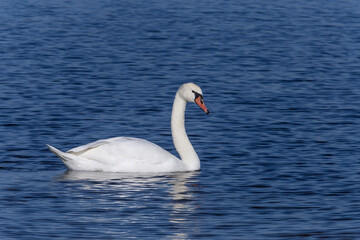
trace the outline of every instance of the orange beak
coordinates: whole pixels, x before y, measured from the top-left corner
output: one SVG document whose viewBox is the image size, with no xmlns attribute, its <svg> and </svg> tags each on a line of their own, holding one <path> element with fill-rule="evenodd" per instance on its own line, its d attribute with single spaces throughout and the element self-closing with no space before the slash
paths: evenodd
<svg viewBox="0 0 360 240">
<path fill-rule="evenodd" d="M 200 96 L 199 96 L 195 99 L 195 103 L 207 114 L 209 114 L 209 111 L 205 105 L 202 97 Z"/>
</svg>

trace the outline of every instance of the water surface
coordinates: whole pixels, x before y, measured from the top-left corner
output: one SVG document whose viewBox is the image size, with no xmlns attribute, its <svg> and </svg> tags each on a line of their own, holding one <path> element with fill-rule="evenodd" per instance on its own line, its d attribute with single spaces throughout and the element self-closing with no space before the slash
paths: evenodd
<svg viewBox="0 0 360 240">
<path fill-rule="evenodd" d="M 359 145 L 360 67 L 360 22 L 358 1 L 263 1 L 198 1 L 191 3 L 158 0 L 150 1 L 4 1 L 0 3 L 0 142 L 0 238 L 5 239 L 242 239 L 355 239 L 360 237 Z M 170 116 L 173 97 L 178 87 L 184 82 L 194 82 L 202 87 L 205 101 L 211 113 L 207 116 L 193 104 L 188 106 L 186 127 L 192 142 L 201 159 L 202 171 L 190 173 L 156 174 L 132 174 L 68 172 L 59 159 L 46 149 L 46 143 L 64 150 L 99 139 L 120 136 L 140 137 L 155 143 L 175 154 L 170 134 Z"/>
</svg>

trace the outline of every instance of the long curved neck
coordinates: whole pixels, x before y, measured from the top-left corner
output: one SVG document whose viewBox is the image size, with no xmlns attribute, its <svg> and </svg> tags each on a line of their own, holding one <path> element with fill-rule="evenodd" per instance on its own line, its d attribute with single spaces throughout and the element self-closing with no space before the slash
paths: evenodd
<svg viewBox="0 0 360 240">
<path fill-rule="evenodd" d="M 186 133 L 185 126 L 185 117 L 186 101 L 177 93 L 174 100 L 171 118 L 171 126 L 173 142 L 176 149 L 179 154 L 181 159 L 189 170 L 196 170 L 200 169 L 200 162 L 199 158 L 194 149 Z"/>
</svg>

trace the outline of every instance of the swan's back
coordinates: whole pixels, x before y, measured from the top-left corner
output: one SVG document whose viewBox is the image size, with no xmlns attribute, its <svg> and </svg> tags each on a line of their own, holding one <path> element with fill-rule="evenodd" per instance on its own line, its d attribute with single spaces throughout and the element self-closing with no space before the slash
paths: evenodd
<svg viewBox="0 0 360 240">
<path fill-rule="evenodd" d="M 71 149 L 65 153 L 60 153 L 50 148 L 55 153 L 60 157 L 69 169 L 76 170 L 104 171 L 117 172 L 163 172 L 184 171 L 186 170 L 184 164 L 177 158 L 157 145 L 143 139 L 123 137 L 118 137 L 98 141 Z"/>
</svg>

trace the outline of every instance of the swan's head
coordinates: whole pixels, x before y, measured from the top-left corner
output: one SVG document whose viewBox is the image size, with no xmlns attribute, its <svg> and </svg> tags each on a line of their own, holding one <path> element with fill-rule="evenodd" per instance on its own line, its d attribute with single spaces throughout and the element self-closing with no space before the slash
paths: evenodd
<svg viewBox="0 0 360 240">
<path fill-rule="evenodd" d="M 180 96 L 181 97 L 188 102 L 192 102 L 197 104 L 205 113 L 209 114 L 209 110 L 207 108 L 204 103 L 202 91 L 200 87 L 193 83 L 185 83 L 187 84 L 183 84 L 179 89 L 178 92 Z"/>
</svg>

